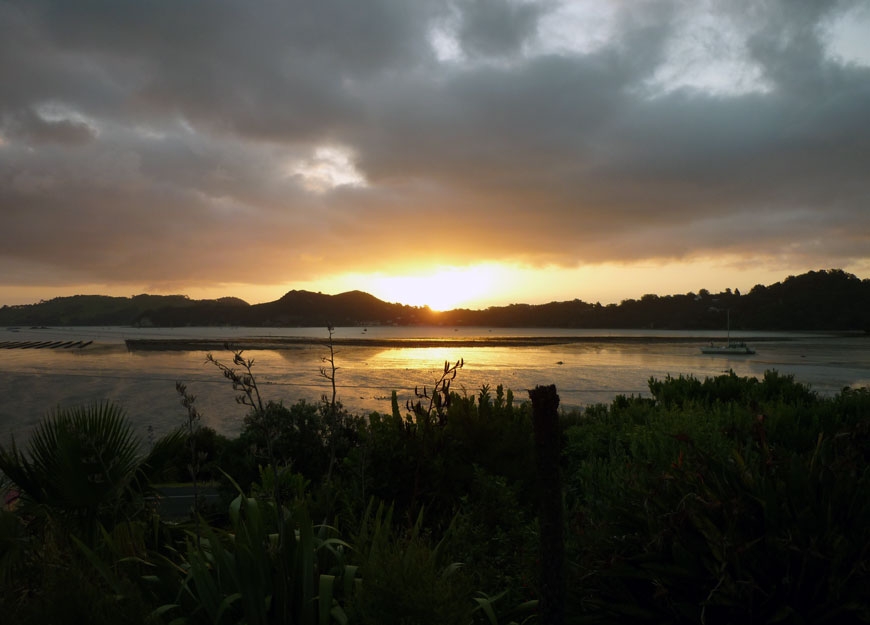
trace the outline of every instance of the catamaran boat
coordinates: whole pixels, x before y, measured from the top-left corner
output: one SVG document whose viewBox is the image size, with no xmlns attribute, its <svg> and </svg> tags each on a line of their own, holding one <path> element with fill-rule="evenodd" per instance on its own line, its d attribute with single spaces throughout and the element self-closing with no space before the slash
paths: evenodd
<svg viewBox="0 0 870 625">
<path fill-rule="evenodd" d="M 708 354 L 743 355 L 751 355 L 757 353 L 744 342 L 731 341 L 730 337 L 730 309 L 727 313 L 727 335 L 726 344 L 722 345 L 716 345 L 711 341 L 709 345 L 701 347 L 701 353 Z"/>
</svg>

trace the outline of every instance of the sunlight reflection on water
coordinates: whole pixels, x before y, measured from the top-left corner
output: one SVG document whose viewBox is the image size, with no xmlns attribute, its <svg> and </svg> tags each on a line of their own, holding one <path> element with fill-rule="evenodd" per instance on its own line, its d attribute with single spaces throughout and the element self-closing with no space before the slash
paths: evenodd
<svg viewBox="0 0 870 625">
<path fill-rule="evenodd" d="M 698 342 L 641 342 L 637 330 L 620 335 L 609 330 L 600 336 L 626 336 L 634 340 L 613 340 L 520 347 L 402 347 L 340 346 L 335 349 L 339 398 L 351 412 L 390 411 L 389 394 L 395 389 L 402 407 L 413 395 L 415 386 L 431 388 L 443 371 L 443 363 L 464 359 L 465 365 L 452 385 L 456 392 L 474 394 L 485 384 L 512 389 L 518 402 L 527 399 L 526 390 L 540 384 L 556 384 L 564 407 L 611 401 L 616 394 L 646 394 L 648 378 L 690 374 L 702 379 L 732 370 L 738 375 L 760 377 L 768 368 L 792 375 L 823 393 L 834 393 L 846 385 L 863 386 L 870 384 L 870 339 L 799 336 L 780 336 L 755 345 L 759 354 L 750 358 L 701 355 Z M 91 337 L 96 343 L 85 349 L 6 349 L 0 362 L 0 440 L 23 437 L 53 407 L 83 405 L 104 400 L 120 401 L 140 433 L 152 426 L 157 436 L 182 423 L 185 414 L 175 390 L 175 381 L 184 381 L 195 395 L 206 424 L 231 436 L 239 431 L 246 408 L 235 403 L 233 390 L 214 365 L 206 363 L 206 351 L 127 351 L 123 338 L 145 336 L 161 338 L 247 336 L 295 336 L 324 337 L 325 331 L 319 328 L 247 329 L 194 328 L 190 329 L 65 328 L 0 332 L 0 341 L 22 341 L 34 335 L 47 340 Z M 281 349 L 248 350 L 244 356 L 254 359 L 254 371 L 265 399 L 291 404 L 300 399 L 316 401 L 331 388 L 319 371 L 328 352 L 322 345 L 296 345 Z M 590 331 L 533 330 L 412 328 L 370 328 L 364 334 L 374 338 L 438 338 L 508 336 L 596 336 Z M 336 337 L 359 337 L 364 331 L 359 328 L 339 328 Z M 214 356 L 230 364 L 233 353 L 219 349 Z"/>
</svg>

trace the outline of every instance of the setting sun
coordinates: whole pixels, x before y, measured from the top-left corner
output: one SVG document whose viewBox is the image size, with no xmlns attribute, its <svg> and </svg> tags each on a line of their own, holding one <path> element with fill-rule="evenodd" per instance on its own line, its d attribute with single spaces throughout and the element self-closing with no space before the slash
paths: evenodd
<svg viewBox="0 0 870 625">
<path fill-rule="evenodd" d="M 540 304 L 577 298 L 592 303 L 610 304 L 656 291 L 660 295 L 693 293 L 702 288 L 717 291 L 732 287 L 748 292 L 757 282 L 771 283 L 782 277 L 774 271 L 759 270 L 752 281 L 748 281 L 736 263 L 724 265 L 702 260 L 694 262 L 683 260 L 669 263 L 602 264 L 571 267 L 546 266 L 538 267 L 492 261 L 465 267 L 447 266 L 396 268 L 393 273 L 347 273 L 319 277 L 315 280 L 263 285 L 256 289 L 245 289 L 239 284 L 224 284 L 212 290 L 193 290 L 189 295 L 198 298 L 215 298 L 231 294 L 253 303 L 272 301 L 292 289 L 335 294 L 356 290 L 363 291 L 387 302 L 418 306 L 428 306 L 436 312 L 458 308 L 483 309 L 492 306 L 505 306 L 513 304 Z"/>
<path fill-rule="evenodd" d="M 378 276 L 370 279 L 370 292 L 377 297 L 386 301 L 395 302 L 416 306 L 429 306 L 432 310 L 443 311 L 472 305 L 499 290 L 501 280 L 497 267 L 485 265 L 468 268 L 442 268 L 436 271 L 400 276 Z"/>
</svg>

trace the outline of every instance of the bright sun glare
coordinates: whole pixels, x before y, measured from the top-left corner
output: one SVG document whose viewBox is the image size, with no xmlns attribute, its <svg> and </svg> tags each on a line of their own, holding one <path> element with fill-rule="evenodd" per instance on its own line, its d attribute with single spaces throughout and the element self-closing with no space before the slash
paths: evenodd
<svg viewBox="0 0 870 625">
<path fill-rule="evenodd" d="M 382 277 L 374 278 L 371 283 L 370 292 L 381 300 L 416 306 L 427 306 L 436 311 L 445 311 L 469 305 L 491 294 L 499 281 L 495 267 L 479 266 L 471 268 L 446 268 L 431 272 L 423 272 L 413 275 Z"/>
</svg>

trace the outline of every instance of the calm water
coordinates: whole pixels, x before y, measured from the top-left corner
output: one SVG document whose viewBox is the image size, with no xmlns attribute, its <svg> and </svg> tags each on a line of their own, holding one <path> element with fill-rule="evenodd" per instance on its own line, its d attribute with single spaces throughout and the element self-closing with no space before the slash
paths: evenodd
<svg viewBox="0 0 870 625">
<path fill-rule="evenodd" d="M 540 384 L 556 384 L 563 406 L 577 406 L 610 401 L 617 393 L 646 395 L 648 378 L 690 374 L 702 379 L 732 370 L 738 375 L 760 377 L 768 368 L 791 375 L 823 394 L 833 394 L 845 386 L 870 386 L 870 338 L 799 334 L 741 333 L 759 352 L 751 358 L 701 355 L 699 346 L 722 333 L 461 328 L 337 328 L 336 338 L 452 338 L 516 336 L 546 336 L 587 337 L 583 342 L 531 347 L 337 347 L 339 398 L 351 412 L 390 411 L 389 394 L 396 389 L 402 406 L 416 387 L 435 383 L 445 362 L 463 358 L 466 363 L 453 385 L 454 390 L 475 394 L 483 384 L 511 388 L 519 401 L 527 398 L 526 390 Z M 107 399 L 119 402 L 144 437 L 150 425 L 156 437 L 183 422 L 185 413 L 175 389 L 175 381 L 184 381 L 195 395 L 206 424 L 230 436 L 238 432 L 246 409 L 236 404 L 231 386 L 214 366 L 205 362 L 206 351 L 128 352 L 124 343 L 125 338 L 231 338 L 271 336 L 327 337 L 322 328 L 232 328 L 143 329 L 110 327 L 84 328 L 0 329 L 0 341 L 59 340 L 93 340 L 85 349 L 3 349 L 0 353 L 0 440 L 24 439 L 40 418 L 54 407 L 84 405 Z M 316 400 L 331 388 L 318 371 L 327 352 L 323 346 L 294 346 L 286 349 L 245 351 L 246 356 L 255 360 L 254 371 L 265 399 L 294 403 L 297 399 Z M 230 363 L 231 352 L 214 352 L 215 357 Z M 684 342 L 687 336 L 698 337 L 699 341 Z"/>
</svg>

